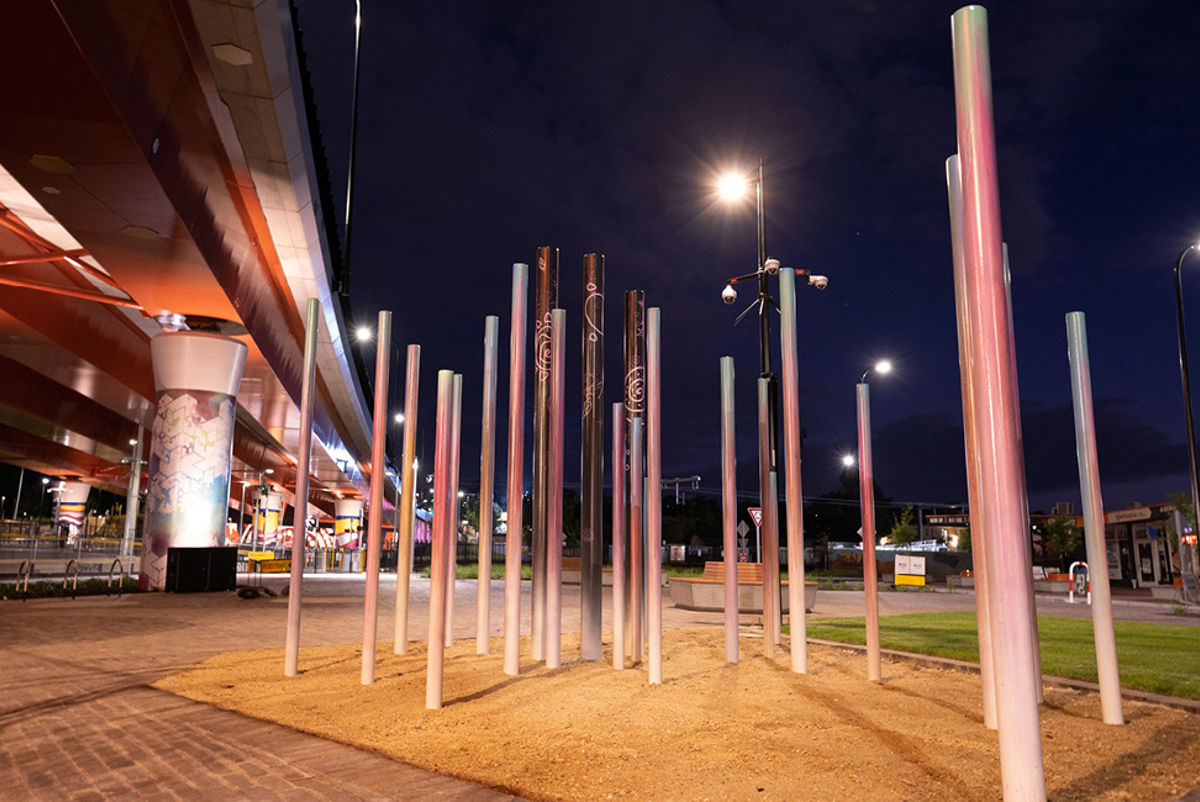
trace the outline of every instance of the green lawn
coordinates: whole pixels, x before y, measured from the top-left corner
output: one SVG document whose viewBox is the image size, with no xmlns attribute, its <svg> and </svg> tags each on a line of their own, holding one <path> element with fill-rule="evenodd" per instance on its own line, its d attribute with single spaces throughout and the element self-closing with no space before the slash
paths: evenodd
<svg viewBox="0 0 1200 802">
<path fill-rule="evenodd" d="M 1194 627 L 1117 621 L 1115 626 L 1121 686 L 1163 694 L 1200 699 L 1200 630 Z M 880 621 L 880 639 L 882 647 L 905 651 L 978 661 L 978 647 L 975 614 L 970 612 L 926 613 L 882 617 Z M 1038 621 L 1043 672 L 1049 674 L 1093 681 L 1097 680 L 1091 620 L 1039 616 Z M 859 644 L 865 643 L 865 627 L 863 617 L 809 620 L 807 631 L 809 637 Z"/>
</svg>

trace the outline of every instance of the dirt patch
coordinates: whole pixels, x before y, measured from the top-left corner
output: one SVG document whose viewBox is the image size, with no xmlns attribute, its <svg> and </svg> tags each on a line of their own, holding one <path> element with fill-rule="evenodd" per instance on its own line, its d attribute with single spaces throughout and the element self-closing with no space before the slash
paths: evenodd
<svg viewBox="0 0 1200 802">
<path fill-rule="evenodd" d="M 458 641 L 446 654 L 444 709 L 424 709 L 426 655 L 423 644 L 404 656 L 392 656 L 390 643 L 380 644 L 375 685 L 360 685 L 361 649 L 349 645 L 303 648 L 300 677 L 284 678 L 282 649 L 226 653 L 156 684 L 159 688 L 533 799 L 653 798 L 658 799 L 997 799 L 1000 795 L 997 737 L 982 726 L 978 675 L 885 661 L 883 684 L 866 682 L 864 657 L 845 649 L 810 644 L 808 675 L 791 674 L 786 651 L 771 661 L 762 656 L 762 639 L 743 637 L 740 664 L 725 666 L 721 628 L 668 629 L 664 633 L 664 686 L 648 686 L 643 666 L 615 672 L 609 662 L 589 663 L 569 659 L 578 653 L 578 635 L 563 635 L 565 666 L 553 671 L 526 659 L 516 679 L 502 674 L 502 640 L 494 639 L 490 656 L 476 657 L 473 640 Z M 1098 695 L 1047 687 L 1042 724 L 1048 793 L 1054 800 L 1161 800 L 1174 798 L 1200 784 L 1200 717 L 1153 705 L 1125 702 L 1125 727 L 1101 724 Z"/>
</svg>

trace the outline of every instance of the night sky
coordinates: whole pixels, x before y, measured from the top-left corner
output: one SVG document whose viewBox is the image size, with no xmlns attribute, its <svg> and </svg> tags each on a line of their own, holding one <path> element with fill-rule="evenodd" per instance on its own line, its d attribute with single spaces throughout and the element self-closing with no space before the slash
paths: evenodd
<svg viewBox="0 0 1200 802">
<path fill-rule="evenodd" d="M 751 298 L 726 307 L 719 298 L 725 279 L 756 267 L 753 203 L 731 208 L 715 199 L 716 174 L 765 159 L 768 252 L 785 265 L 829 275 L 829 289 L 798 291 L 805 496 L 837 488 L 841 456 L 855 444 L 854 383 L 881 356 L 894 360 L 894 374 L 872 380 L 876 475 L 885 493 L 902 502 L 959 503 L 966 497 L 944 161 L 956 148 L 949 16 L 957 6 L 946 3 L 461 3 L 365 0 L 350 299 L 357 318 L 372 323 L 379 307 L 393 309 L 395 343 L 423 345 L 421 427 L 426 458 L 432 456 L 436 369 L 464 372 L 463 485 L 477 478 L 483 318 L 501 315 L 500 421 L 506 420 L 508 308 L 512 262 L 533 263 L 540 244 L 561 248 L 561 296 L 569 322 L 567 483 L 577 485 L 582 255 L 595 250 L 607 256 L 607 402 L 620 400 L 622 293 L 637 287 L 663 312 L 663 476 L 700 474 L 707 489 L 719 488 L 719 356 L 736 357 L 740 491 L 756 493 L 755 377 L 759 374 L 757 321 L 733 322 Z M 1181 248 L 1200 237 L 1200 91 L 1200 6 L 1177 2 L 1045 2 L 989 6 L 1003 224 L 1011 256 L 1016 342 L 1031 509 L 1079 499 L 1064 318 L 1073 309 L 1087 312 L 1105 507 L 1158 502 L 1186 486 L 1187 463 L 1175 331 L 1172 265 Z M 340 218 L 345 190 L 353 52 L 353 1 L 298 0 Z M 1198 302 L 1200 275 L 1185 281 L 1186 301 Z M 777 317 L 772 328 L 774 367 L 779 368 Z M 501 478 L 506 450 L 502 436 L 496 453 Z"/>
</svg>

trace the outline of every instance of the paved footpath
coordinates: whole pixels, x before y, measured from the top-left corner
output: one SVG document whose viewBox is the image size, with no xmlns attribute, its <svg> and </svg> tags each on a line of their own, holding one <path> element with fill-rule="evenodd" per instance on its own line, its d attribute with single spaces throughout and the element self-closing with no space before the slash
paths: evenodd
<svg viewBox="0 0 1200 802">
<path fill-rule="evenodd" d="M 287 603 L 284 597 L 243 600 L 232 593 L 213 594 L 155 594 L 0 602 L 0 799 L 257 799 L 512 799 L 504 794 L 275 725 L 182 699 L 149 687 L 155 680 L 225 651 L 283 646 Z M 305 578 L 301 645 L 361 643 L 363 582 L 360 576 L 318 575 Z M 882 614 L 974 608 L 973 593 L 881 593 Z M 1170 605 L 1115 603 L 1116 617 L 1195 626 L 1200 617 L 1172 615 Z M 863 592 L 821 592 L 813 615 L 861 615 Z M 474 637 L 476 582 L 457 583 L 455 637 Z M 379 636 L 381 649 L 392 640 L 395 576 L 381 577 Z M 425 638 L 429 581 L 412 579 L 411 638 Z M 723 615 L 675 609 L 666 598 L 664 606 L 665 626 L 721 625 Z M 563 628 L 578 630 L 578 586 L 564 587 Z M 1086 615 L 1086 607 L 1039 597 L 1040 613 L 1053 615 Z M 502 582 L 492 583 L 490 633 L 502 634 Z M 529 583 L 523 582 L 523 633 L 529 633 Z M 288 579 L 285 575 L 268 578 L 267 585 L 281 591 Z M 611 630 L 606 606 L 605 631 Z"/>
</svg>

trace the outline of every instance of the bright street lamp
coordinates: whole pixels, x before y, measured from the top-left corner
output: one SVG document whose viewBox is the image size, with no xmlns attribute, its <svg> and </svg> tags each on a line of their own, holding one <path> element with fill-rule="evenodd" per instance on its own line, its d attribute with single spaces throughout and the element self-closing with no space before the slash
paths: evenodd
<svg viewBox="0 0 1200 802">
<path fill-rule="evenodd" d="M 863 372 L 856 387 L 858 432 L 860 501 L 862 525 L 861 529 L 863 546 L 864 588 L 866 612 L 866 636 L 868 667 L 868 681 L 881 681 L 881 663 L 879 638 L 877 569 L 875 550 L 874 485 L 872 473 L 872 456 L 870 432 L 870 409 L 868 377 L 871 373 L 888 374 L 892 365 L 886 360 L 877 363 Z"/>
<path fill-rule="evenodd" d="M 855 466 L 856 463 L 855 456 L 848 454 L 842 456 L 841 461 L 843 466 L 847 468 L 851 468 Z"/>
<path fill-rule="evenodd" d="M 399 424 L 403 424 L 405 419 L 403 413 L 396 413 L 393 418 L 394 423 Z"/>
<path fill-rule="evenodd" d="M 365 326 L 359 326 L 355 331 L 355 337 L 358 342 L 363 343 L 372 339 L 372 332 L 370 327 L 363 325 Z"/>
</svg>

